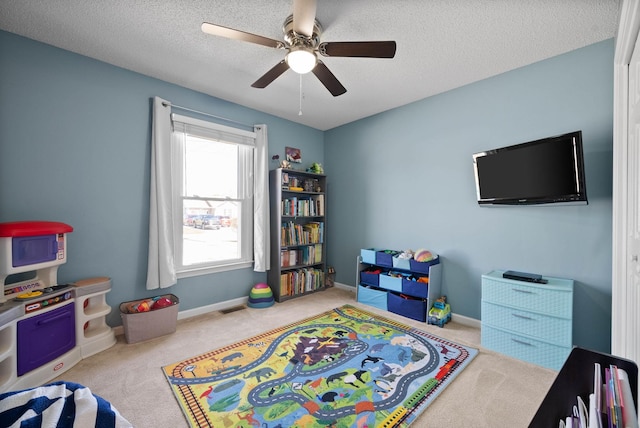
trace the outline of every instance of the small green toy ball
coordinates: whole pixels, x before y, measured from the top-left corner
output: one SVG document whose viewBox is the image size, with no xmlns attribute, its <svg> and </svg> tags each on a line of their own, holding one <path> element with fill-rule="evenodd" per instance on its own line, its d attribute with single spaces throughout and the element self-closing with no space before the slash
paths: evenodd
<svg viewBox="0 0 640 428">
<path fill-rule="evenodd" d="M 251 289 L 247 305 L 252 308 L 264 308 L 272 306 L 275 302 L 272 291 L 268 285 L 264 283 L 258 283 Z"/>
</svg>

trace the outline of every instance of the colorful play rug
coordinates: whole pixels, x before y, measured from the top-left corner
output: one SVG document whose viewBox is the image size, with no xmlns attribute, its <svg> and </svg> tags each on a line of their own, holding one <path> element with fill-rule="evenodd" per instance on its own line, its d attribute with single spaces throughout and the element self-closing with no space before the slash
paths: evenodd
<svg viewBox="0 0 640 428">
<path fill-rule="evenodd" d="M 274 428 L 307 427 L 407 427 L 477 354 L 477 350 L 451 342 L 397 322 L 351 306 L 347 305 L 318 315 L 162 368 L 191 427 L 263 427 Z"/>
</svg>

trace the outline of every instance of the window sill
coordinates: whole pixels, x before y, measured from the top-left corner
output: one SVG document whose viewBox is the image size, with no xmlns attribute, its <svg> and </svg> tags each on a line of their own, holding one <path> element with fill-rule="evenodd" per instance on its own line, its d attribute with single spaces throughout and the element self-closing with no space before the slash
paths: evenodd
<svg viewBox="0 0 640 428">
<path fill-rule="evenodd" d="M 253 267 L 253 261 L 249 262 L 245 262 L 233 263 L 225 265 L 221 265 L 213 267 L 195 268 L 190 268 L 177 272 L 177 279 L 199 276 L 216 273 L 234 270 L 250 268 Z"/>
</svg>

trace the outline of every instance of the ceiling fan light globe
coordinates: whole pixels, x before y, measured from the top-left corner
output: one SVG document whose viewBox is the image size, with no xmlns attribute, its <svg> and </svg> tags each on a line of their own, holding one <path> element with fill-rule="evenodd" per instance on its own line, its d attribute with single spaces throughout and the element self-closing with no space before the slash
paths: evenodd
<svg viewBox="0 0 640 428">
<path fill-rule="evenodd" d="M 291 69 L 295 72 L 299 74 L 305 74 L 311 71 L 316 66 L 317 60 L 316 54 L 308 50 L 302 49 L 298 49 L 296 50 L 292 50 L 286 55 L 286 59 L 287 63 Z"/>
</svg>

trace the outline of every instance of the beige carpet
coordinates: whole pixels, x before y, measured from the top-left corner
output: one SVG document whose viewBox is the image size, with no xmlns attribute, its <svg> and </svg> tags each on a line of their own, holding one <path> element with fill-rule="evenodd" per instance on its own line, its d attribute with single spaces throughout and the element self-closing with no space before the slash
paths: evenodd
<svg viewBox="0 0 640 428">
<path fill-rule="evenodd" d="M 226 314 L 215 312 L 179 321 L 177 333 L 144 342 L 128 345 L 123 336 L 118 336 L 118 343 L 107 350 L 83 360 L 56 380 L 77 382 L 90 388 L 92 392 L 108 400 L 136 427 L 188 427 L 187 423 L 160 367 L 211 350 L 312 315 L 346 304 L 351 304 L 427 331 L 452 341 L 480 349 L 479 354 L 416 420 L 412 427 L 527 427 L 556 375 L 554 371 L 529 364 L 480 348 L 480 330 L 450 321 L 444 328 L 429 325 L 355 302 L 355 294 L 338 288 L 328 290 L 292 300 L 263 309 L 246 309 Z"/>
</svg>

